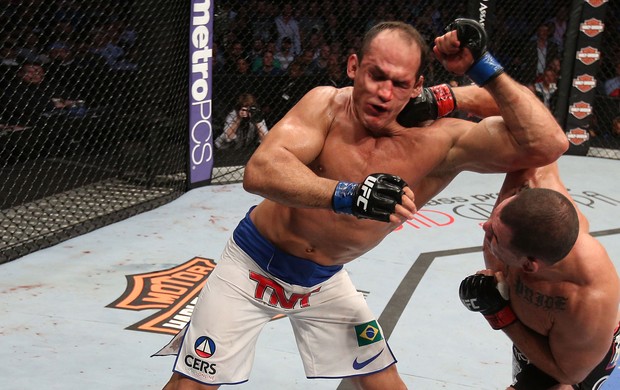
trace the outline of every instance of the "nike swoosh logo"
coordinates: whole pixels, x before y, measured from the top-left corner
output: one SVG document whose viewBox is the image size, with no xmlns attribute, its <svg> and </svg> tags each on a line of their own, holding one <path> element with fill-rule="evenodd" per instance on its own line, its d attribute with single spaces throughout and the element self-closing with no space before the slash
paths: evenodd
<svg viewBox="0 0 620 390">
<path fill-rule="evenodd" d="M 357 361 L 357 357 L 354 361 L 352 366 L 354 370 L 359 370 L 365 367 L 372 362 L 381 355 L 384 349 L 382 349 L 379 353 L 364 361 L 360 362 Z"/>
</svg>

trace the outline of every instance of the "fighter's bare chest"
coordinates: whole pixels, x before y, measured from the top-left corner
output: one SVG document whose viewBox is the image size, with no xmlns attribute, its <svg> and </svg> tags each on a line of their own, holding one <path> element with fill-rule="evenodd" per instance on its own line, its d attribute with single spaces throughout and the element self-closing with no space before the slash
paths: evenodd
<svg viewBox="0 0 620 390">
<path fill-rule="evenodd" d="M 416 182 L 430 172 L 436 164 L 431 157 L 424 159 L 425 152 L 417 147 L 414 143 L 406 139 L 398 140 L 389 140 L 366 138 L 353 142 L 330 142 L 326 144 L 315 162 L 315 166 L 322 176 L 340 179 L 345 178 L 358 181 L 373 173 L 387 173 L 401 176 L 406 181 L 410 183 Z"/>
<path fill-rule="evenodd" d="M 561 289 L 551 288 L 547 286 L 529 282 L 519 277 L 515 277 L 511 282 L 510 300 L 512 308 L 523 323 L 532 329 L 543 335 L 547 334 L 549 330 L 558 318 L 564 317 L 570 313 L 572 305 L 567 294 L 563 293 Z"/>
</svg>

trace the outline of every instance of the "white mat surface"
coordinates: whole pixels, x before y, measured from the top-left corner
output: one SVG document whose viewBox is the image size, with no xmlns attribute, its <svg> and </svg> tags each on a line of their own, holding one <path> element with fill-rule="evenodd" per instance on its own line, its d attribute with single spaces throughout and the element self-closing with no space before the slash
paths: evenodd
<svg viewBox="0 0 620 390">
<path fill-rule="evenodd" d="M 231 232 L 250 206 L 260 199 L 244 192 L 239 184 L 196 188 L 167 205 L 0 266 L 0 375 L 4 390 L 40 389 L 161 389 L 170 375 L 173 358 L 149 358 L 171 337 L 165 334 L 125 329 L 157 313 L 162 309 L 124 310 L 108 306 L 126 292 L 128 276 L 150 273 L 175 267 L 196 257 L 216 260 Z M 480 250 L 483 235 L 479 225 L 486 219 L 504 175 L 482 175 L 465 173 L 419 213 L 417 220 L 393 233 L 374 250 L 347 266 L 356 287 L 366 293 L 369 304 L 390 334 L 389 342 L 399 361 L 399 370 L 410 388 L 419 390 L 504 389 L 510 382 L 510 342 L 501 332 L 492 331 L 481 316 L 468 312 L 458 300 L 458 285 L 463 278 L 483 266 Z M 606 233 L 599 237 L 620 269 L 620 194 L 618 182 L 620 163 L 612 160 L 566 156 L 559 161 L 565 183 L 591 222 L 592 231 Z M 288 320 L 271 321 L 260 337 L 253 371 L 249 382 L 236 387 L 240 389 L 337 389 L 340 380 L 309 380 L 305 378 Z M 620 373 L 616 371 L 606 390 L 620 389 Z"/>
</svg>

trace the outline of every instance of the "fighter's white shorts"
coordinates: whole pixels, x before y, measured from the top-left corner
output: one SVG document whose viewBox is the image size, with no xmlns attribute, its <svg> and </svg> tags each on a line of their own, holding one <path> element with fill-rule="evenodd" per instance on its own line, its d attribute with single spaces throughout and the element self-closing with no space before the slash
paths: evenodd
<svg viewBox="0 0 620 390">
<path fill-rule="evenodd" d="M 258 233 L 250 219 L 249 214 L 238 226 L 201 293 L 188 326 L 156 355 L 177 355 L 174 371 L 206 384 L 235 384 L 247 381 L 252 367 L 258 335 L 266 323 L 278 315 L 286 315 L 291 321 L 307 378 L 339 378 L 372 373 L 382 370 L 396 362 L 379 325 L 368 307 L 362 294 L 357 292 L 343 266 L 326 267 L 284 253 L 271 245 Z"/>
</svg>

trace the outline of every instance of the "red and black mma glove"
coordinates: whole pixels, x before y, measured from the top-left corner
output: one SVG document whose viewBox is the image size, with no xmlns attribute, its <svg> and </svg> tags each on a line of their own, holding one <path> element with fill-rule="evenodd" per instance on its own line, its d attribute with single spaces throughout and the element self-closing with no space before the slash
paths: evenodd
<svg viewBox="0 0 620 390">
<path fill-rule="evenodd" d="M 458 18 L 446 27 L 446 32 L 456 30 L 458 39 L 462 46 L 469 48 L 474 58 L 474 63 L 465 74 L 475 83 L 479 86 L 483 86 L 504 72 L 504 68 L 497 61 L 487 50 L 487 36 L 485 31 L 481 24 L 474 20 L 463 18 Z"/>
<path fill-rule="evenodd" d="M 397 204 L 402 204 L 403 189 L 407 186 L 406 182 L 399 177 L 394 175 L 379 173 L 368 175 L 363 183 L 339 182 L 336 187 L 332 199 L 332 208 L 337 213 L 354 215 L 358 218 L 370 219 L 385 222 L 389 222 L 390 214 L 394 213 Z"/>
<path fill-rule="evenodd" d="M 509 304 L 509 300 L 503 298 L 498 289 L 496 278 L 493 276 L 488 276 L 480 274 L 476 274 L 467 277 L 461 282 L 459 290 L 460 301 L 471 311 L 480 312 L 487 320 L 493 329 L 498 330 L 506 327 L 515 322 L 517 318 Z"/>
<path fill-rule="evenodd" d="M 415 98 L 411 98 L 397 117 L 397 122 L 404 127 L 414 127 L 419 125 L 423 122 L 430 120 L 434 120 L 448 115 L 454 111 L 457 107 L 455 96 L 451 88 L 448 84 L 442 84 L 423 89 L 420 95 Z"/>
</svg>

